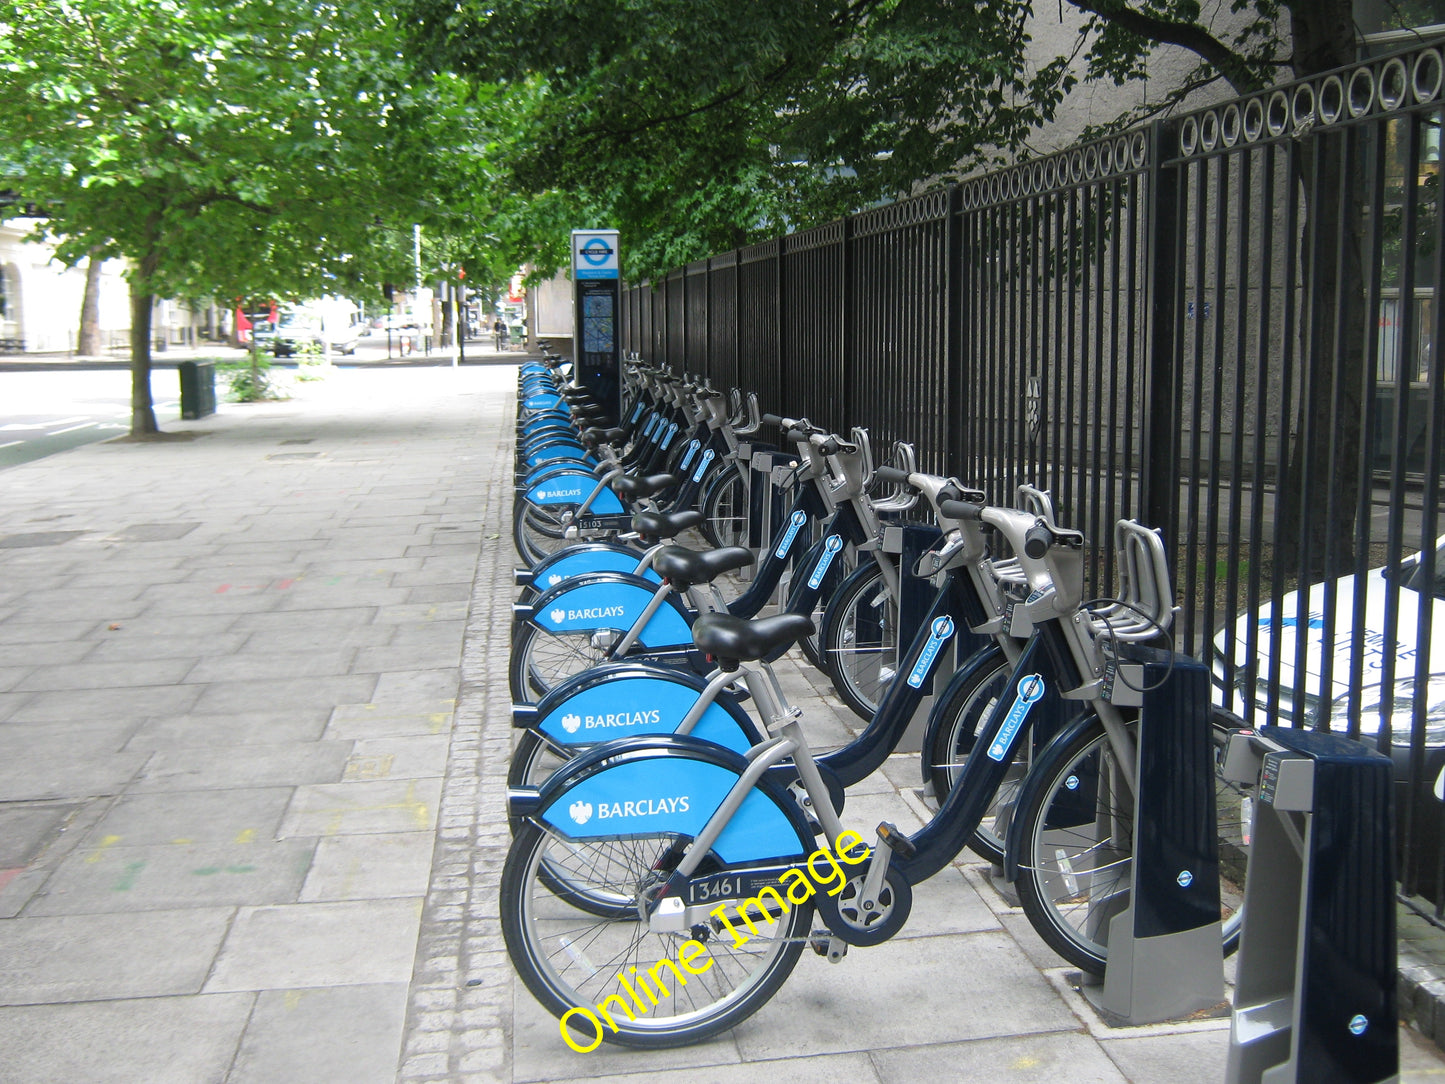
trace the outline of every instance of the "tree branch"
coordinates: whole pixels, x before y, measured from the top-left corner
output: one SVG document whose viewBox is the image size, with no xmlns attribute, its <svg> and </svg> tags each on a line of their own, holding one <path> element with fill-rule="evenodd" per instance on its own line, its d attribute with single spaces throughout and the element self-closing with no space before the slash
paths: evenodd
<svg viewBox="0 0 1445 1084">
<path fill-rule="evenodd" d="M 743 96 L 747 91 L 747 86 L 739 86 L 691 109 L 665 116 L 649 118 L 642 123 L 623 129 L 600 127 L 582 130 L 579 134 L 583 139 L 602 138 L 629 138 L 651 129 L 689 119 L 720 107 Z M 759 82 L 765 85 L 777 81 L 794 66 L 794 58 L 789 57 L 778 66 L 764 75 Z"/>
<path fill-rule="evenodd" d="M 1188 49 L 1215 67 L 1238 94 L 1243 95 L 1263 89 L 1251 74 L 1244 59 L 1199 24 L 1166 20 L 1134 10 L 1121 0 L 1068 0 L 1071 5 L 1143 38 Z"/>
</svg>

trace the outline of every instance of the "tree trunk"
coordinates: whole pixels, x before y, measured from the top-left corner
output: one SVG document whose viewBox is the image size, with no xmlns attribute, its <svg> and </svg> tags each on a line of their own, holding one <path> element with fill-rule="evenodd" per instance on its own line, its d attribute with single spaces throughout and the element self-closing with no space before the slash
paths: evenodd
<svg viewBox="0 0 1445 1084">
<path fill-rule="evenodd" d="M 150 385 L 152 312 L 155 299 L 153 293 L 133 281 L 130 287 L 131 324 L 130 331 L 132 389 L 131 438 L 143 438 L 159 432 L 155 417 Z"/>
<path fill-rule="evenodd" d="M 80 316 L 76 353 L 83 356 L 96 356 L 102 354 L 104 347 L 101 341 L 99 306 L 101 275 L 104 260 L 99 254 L 99 246 L 90 249 Z"/>
<path fill-rule="evenodd" d="M 1303 571 L 1311 581 L 1335 577 L 1353 570 L 1356 503 L 1348 497 L 1358 476 L 1363 421 L 1362 408 L 1367 320 L 1363 292 L 1366 279 L 1362 251 L 1363 205 L 1359 185 L 1351 185 L 1346 199 L 1345 170 L 1361 176 L 1357 137 L 1347 130 L 1315 131 L 1295 143 L 1294 152 L 1305 212 L 1300 253 L 1303 285 L 1310 302 L 1308 322 L 1301 321 L 1302 379 L 1291 454 L 1281 483 L 1277 512 L 1285 544 L 1303 544 Z M 1352 63 L 1356 58 L 1351 6 L 1347 0 L 1295 4 L 1291 11 L 1295 74 L 1304 77 Z"/>
</svg>

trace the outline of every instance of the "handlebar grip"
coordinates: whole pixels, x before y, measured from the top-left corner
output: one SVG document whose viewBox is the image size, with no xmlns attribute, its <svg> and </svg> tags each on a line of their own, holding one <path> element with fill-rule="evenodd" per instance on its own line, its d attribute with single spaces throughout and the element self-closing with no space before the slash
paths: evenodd
<svg viewBox="0 0 1445 1084">
<path fill-rule="evenodd" d="M 948 518 L 962 520 L 980 520 L 984 505 L 977 503 L 953 500 L 943 500 L 939 506 L 940 512 Z"/>
<path fill-rule="evenodd" d="M 805 430 L 789 428 L 784 434 L 785 439 L 795 443 L 806 441 L 810 435 Z"/>
<path fill-rule="evenodd" d="M 904 485 L 909 485 L 909 472 L 889 466 L 880 466 L 874 470 L 874 479 L 885 483 Z"/>
<path fill-rule="evenodd" d="M 772 414 L 766 413 L 761 415 L 761 421 L 763 424 L 781 426 L 784 420 L 779 416 Z"/>
<path fill-rule="evenodd" d="M 831 456 L 836 455 L 839 449 L 839 443 L 837 439 L 833 437 L 829 437 L 818 444 L 820 451 L 825 455 Z"/>
<path fill-rule="evenodd" d="M 1046 555 L 1054 540 L 1053 532 L 1045 525 L 1040 523 L 1029 529 L 1025 534 L 1024 551 L 1026 556 L 1035 560 L 1040 559 Z"/>
</svg>

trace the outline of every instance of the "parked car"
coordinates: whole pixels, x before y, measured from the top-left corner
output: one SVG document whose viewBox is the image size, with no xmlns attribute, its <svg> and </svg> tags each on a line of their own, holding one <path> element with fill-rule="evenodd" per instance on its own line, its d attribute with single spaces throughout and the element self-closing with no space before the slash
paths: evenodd
<svg viewBox="0 0 1445 1084">
<path fill-rule="evenodd" d="M 335 328 L 326 333 L 326 338 L 332 351 L 338 353 L 349 356 L 354 354 L 361 337 L 369 333 L 369 329 L 364 324 L 354 323 L 345 328 Z"/>
<path fill-rule="evenodd" d="M 321 326 L 315 318 L 303 313 L 283 311 L 278 313 L 275 322 L 264 320 L 256 322 L 252 333 L 254 341 L 277 357 L 289 357 L 299 352 L 308 344 L 321 344 Z"/>
<path fill-rule="evenodd" d="M 1437 540 L 1433 582 L 1418 554 L 1367 572 L 1362 609 L 1356 617 L 1354 574 L 1334 580 L 1330 689 L 1321 690 L 1326 632 L 1326 583 L 1311 584 L 1306 593 L 1302 629 L 1299 590 L 1283 597 L 1278 613 L 1268 602 L 1252 613 L 1241 615 L 1230 629 L 1219 631 L 1214 640 L 1213 672 L 1217 699 L 1223 700 L 1227 660 L 1233 659 L 1232 682 L 1236 696 L 1247 706 L 1266 708 L 1273 653 L 1279 652 L 1278 714 L 1270 719 L 1256 712 L 1254 722 L 1316 726 L 1328 721 L 1329 729 L 1343 733 L 1349 726 L 1351 658 L 1355 628 L 1362 627 L 1361 651 L 1363 675 L 1359 715 L 1361 737 L 1373 737 L 1379 730 L 1385 660 L 1392 650 L 1395 660 L 1390 718 L 1397 773 L 1406 761 L 1417 694 L 1427 697 L 1425 744 L 1433 751 L 1445 751 L 1445 535 Z M 1423 690 L 1416 690 L 1415 676 L 1420 637 L 1420 601 L 1426 595 L 1430 623 L 1428 677 Z M 1306 674 L 1304 703 L 1295 705 L 1296 663 L 1302 645 Z M 1384 633 L 1387 599 L 1394 592 L 1397 610 L 1393 648 Z M 1249 634 L 1256 633 L 1257 672 L 1253 689 L 1249 685 Z"/>
</svg>

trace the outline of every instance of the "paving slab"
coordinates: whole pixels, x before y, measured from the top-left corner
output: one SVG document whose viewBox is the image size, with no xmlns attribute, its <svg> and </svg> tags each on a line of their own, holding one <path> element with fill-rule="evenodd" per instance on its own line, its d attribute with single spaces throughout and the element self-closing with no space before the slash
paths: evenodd
<svg viewBox="0 0 1445 1084">
<path fill-rule="evenodd" d="M 309 869 L 315 845 L 315 840 L 246 840 L 223 843 L 171 843 L 142 846 L 117 845 L 69 857 L 46 882 L 45 890 L 26 907 L 27 916 L 122 913 L 173 908 L 254 905 L 294 901 Z"/>
<path fill-rule="evenodd" d="M 378 899 L 396 897 L 421 897 L 427 893 L 435 835 L 429 831 L 326 837 L 319 841 L 299 897 L 303 901 Z"/>
<path fill-rule="evenodd" d="M 309 837 L 361 834 L 365 835 L 434 829 L 442 783 L 440 778 L 348 782 L 297 787 L 291 804 L 278 831 L 278 837 L 304 836 Z"/>
<path fill-rule="evenodd" d="M 843 962 L 834 966 L 809 953 L 775 998 L 760 1012 L 734 1029 L 739 1048 L 747 1060 L 900 1047 L 938 1042 L 944 1036 L 961 1039 L 1023 1035 L 1076 1029 L 1079 1023 L 1045 979 L 1016 950 L 1010 937 L 1001 931 L 895 940 L 870 949 L 853 949 Z"/>
<path fill-rule="evenodd" d="M 290 708 L 329 707 L 339 703 L 363 701 L 369 698 L 376 682 L 375 676 L 362 675 L 318 678 L 270 679 L 261 673 L 249 681 L 218 682 L 203 686 L 186 687 L 198 690 L 193 702 L 193 711 L 201 714 Z"/>
<path fill-rule="evenodd" d="M 1170 1077 L 1142 1078 L 1126 1076 L 1088 1037 L 1073 1031 L 1030 1036 L 1026 1044 L 1012 1038 L 929 1045 L 875 1052 L 872 1058 L 882 1084 L 908 1084 L 938 1076 L 942 1070 L 948 1079 L 1006 1084 L 1055 1084 L 1062 1080 L 1074 1084 L 1123 1084 L 1128 1080 L 1199 1081 L 1222 1079 L 1197 1070 Z"/>
<path fill-rule="evenodd" d="M 185 673 L 185 683 L 207 683 L 242 681 L 255 678 L 258 674 L 265 675 L 267 680 L 342 676 L 370 669 L 353 666 L 358 649 L 342 647 L 324 650 L 284 649 L 277 645 L 265 645 L 262 649 L 243 653 L 235 650 L 223 655 L 215 655 L 198 661 Z"/>
<path fill-rule="evenodd" d="M 249 993 L 98 1001 L 73 1004 L 0 1008 L 0 1049 L 4 1049 L 3 1076 L 7 1084 L 52 1084 L 84 1081 L 88 1084 L 188 1084 L 225 1080 L 256 999 Z"/>
<path fill-rule="evenodd" d="M 14 721 L 52 723 L 63 720 L 139 720 L 159 715 L 184 713 L 195 706 L 204 691 L 200 686 L 152 687 L 141 688 L 115 688 L 8 694 L 18 698 L 8 717 Z M 4 710 L 4 697 L 0 695 L 0 711 Z"/>
<path fill-rule="evenodd" d="M 273 787 L 182 790 L 159 793 L 129 793 L 116 801 L 95 827 L 95 836 L 129 846 L 168 843 L 242 843 L 272 838 L 292 796 L 292 787 Z"/>
<path fill-rule="evenodd" d="M 411 977 L 421 905 L 420 897 L 376 900 L 323 902 L 240 909 L 205 986 L 206 992 L 283 989 L 405 982 Z"/>
<path fill-rule="evenodd" d="M 338 706 L 333 712 L 327 726 L 326 737 L 331 740 L 382 738 L 415 735 L 439 735 L 449 731 L 454 708 L 450 702 L 433 701 L 416 705 L 416 710 L 409 711 L 399 710 L 394 706 L 371 703 Z"/>
<path fill-rule="evenodd" d="M 309 1084 L 388 1084 L 395 1079 L 396 1063 L 405 1016 L 407 984 L 397 983 L 268 991 L 256 996 L 255 1008 L 227 1079 L 228 1084 L 275 1084 L 294 1081 Z"/>
<path fill-rule="evenodd" d="M 354 742 L 352 755 L 348 759 L 343 777 L 345 781 L 442 777 L 445 771 L 448 741 L 443 735 L 367 739 Z"/>
<path fill-rule="evenodd" d="M 144 720 L 134 725 L 134 731 L 126 745 L 127 750 L 137 752 L 212 747 L 219 741 L 227 745 L 281 745 L 318 741 L 325 730 L 330 711 L 325 705 L 311 708 L 279 709 L 268 711 L 193 715 L 188 713 Z"/>
<path fill-rule="evenodd" d="M 78 750 L 68 753 L 55 752 L 29 755 L 23 759 L 0 762 L 0 792 L 7 801 L 29 801 L 119 794 L 135 779 L 149 759 L 149 754 Z"/>
<path fill-rule="evenodd" d="M 346 742 L 301 742 L 277 745 L 228 745 L 225 733 L 218 731 L 212 745 L 158 751 L 150 755 L 144 771 L 135 782 L 133 792 L 191 790 L 201 786 L 223 789 L 305 784 L 335 781 L 342 777 L 351 749 Z"/>
<path fill-rule="evenodd" d="M 62 1003 L 200 993 L 235 911 L 227 907 L 12 919 L 0 922 L 0 1004 Z"/>
<path fill-rule="evenodd" d="M 11 804 L 0 806 L 0 869 L 8 870 L 25 867 L 47 848 L 65 828 L 79 806 L 73 802 Z"/>
</svg>

